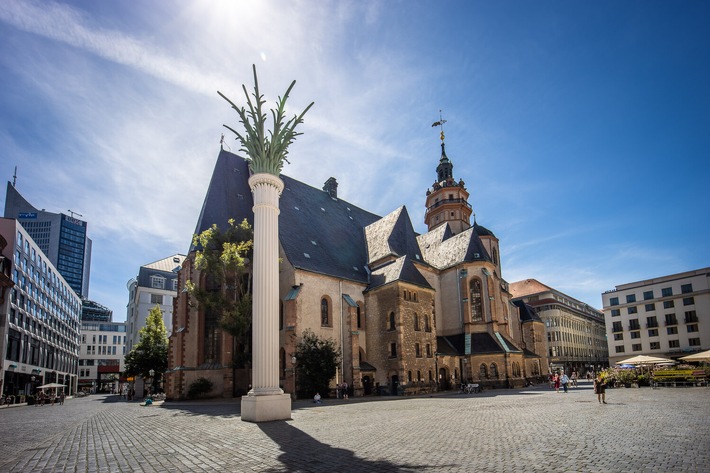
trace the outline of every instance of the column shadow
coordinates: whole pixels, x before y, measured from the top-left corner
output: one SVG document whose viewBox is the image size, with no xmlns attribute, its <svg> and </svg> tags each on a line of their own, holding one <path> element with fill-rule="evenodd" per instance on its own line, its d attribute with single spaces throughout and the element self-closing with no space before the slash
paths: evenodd
<svg viewBox="0 0 710 473">
<path fill-rule="evenodd" d="M 326 472 L 330 473 L 338 471 L 359 472 L 363 471 L 374 472 L 386 472 L 390 473 L 422 471 L 428 469 L 441 469 L 443 465 L 396 464 L 388 461 L 378 460 L 369 460 L 357 457 L 353 451 L 330 446 L 317 440 L 285 421 L 276 421 L 258 424 L 257 426 L 274 442 L 279 445 L 283 453 L 278 458 L 288 472 Z M 285 471 L 280 467 L 279 469 L 266 469 L 265 472 Z"/>
</svg>

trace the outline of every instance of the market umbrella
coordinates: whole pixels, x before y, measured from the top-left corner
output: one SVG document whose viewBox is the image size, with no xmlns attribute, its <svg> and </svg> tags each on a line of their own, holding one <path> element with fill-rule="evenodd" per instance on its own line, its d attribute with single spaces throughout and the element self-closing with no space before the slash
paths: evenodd
<svg viewBox="0 0 710 473">
<path fill-rule="evenodd" d="M 686 356 L 680 358 L 681 360 L 688 361 L 705 361 L 710 362 L 710 350 L 706 350 L 708 351 L 705 351 Z"/>
<path fill-rule="evenodd" d="M 66 386 L 65 385 L 57 383 L 49 383 L 44 385 L 38 386 L 38 389 L 53 388 L 63 388 Z"/>
<path fill-rule="evenodd" d="M 633 365 L 652 365 L 668 363 L 673 364 L 674 362 L 673 360 L 665 358 L 648 356 L 644 355 L 640 355 L 624 360 L 622 360 L 616 363 L 618 365 L 626 364 Z"/>
</svg>

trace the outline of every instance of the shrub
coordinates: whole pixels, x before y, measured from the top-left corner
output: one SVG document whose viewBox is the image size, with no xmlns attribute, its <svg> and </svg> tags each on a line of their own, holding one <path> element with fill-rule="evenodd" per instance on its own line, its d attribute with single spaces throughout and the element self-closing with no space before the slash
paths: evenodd
<svg viewBox="0 0 710 473">
<path fill-rule="evenodd" d="M 209 380 L 207 378 L 201 377 L 191 383 L 189 387 L 187 395 L 189 399 L 195 399 L 203 396 L 211 391 L 214 384 Z"/>
</svg>

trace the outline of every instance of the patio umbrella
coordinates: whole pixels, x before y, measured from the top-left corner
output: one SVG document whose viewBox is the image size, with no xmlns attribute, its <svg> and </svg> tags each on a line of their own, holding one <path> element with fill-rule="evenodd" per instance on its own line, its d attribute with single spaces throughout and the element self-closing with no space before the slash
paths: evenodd
<svg viewBox="0 0 710 473">
<path fill-rule="evenodd" d="M 705 351 L 686 356 L 680 358 L 681 360 L 688 361 L 703 361 L 710 362 L 710 350 L 706 350 L 708 351 Z"/>
<path fill-rule="evenodd" d="M 673 364 L 675 362 L 673 360 L 665 358 L 648 356 L 644 355 L 640 355 L 624 360 L 622 360 L 616 363 L 618 365 L 626 364 L 633 365 L 653 365 L 667 363 Z"/>
<path fill-rule="evenodd" d="M 38 386 L 38 389 L 53 388 L 63 388 L 66 386 L 65 385 L 57 383 L 49 383 L 44 385 Z"/>
</svg>

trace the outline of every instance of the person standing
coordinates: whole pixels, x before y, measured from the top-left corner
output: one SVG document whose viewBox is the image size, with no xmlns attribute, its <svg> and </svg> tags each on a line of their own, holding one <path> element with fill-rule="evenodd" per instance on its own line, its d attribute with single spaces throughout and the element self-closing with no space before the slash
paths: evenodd
<svg viewBox="0 0 710 473">
<path fill-rule="evenodd" d="M 560 377 L 558 373 L 557 372 L 554 376 L 553 380 L 554 386 L 556 392 L 559 393 L 560 383 Z"/>
<path fill-rule="evenodd" d="M 600 375 L 594 380 L 594 393 L 597 394 L 598 399 L 599 403 L 607 404 L 605 397 L 605 393 L 606 385 L 604 381 Z"/>
<path fill-rule="evenodd" d="M 563 387 L 564 392 L 566 393 L 568 392 L 568 388 L 569 378 L 566 373 L 563 373 L 561 377 L 560 381 Z"/>
</svg>

